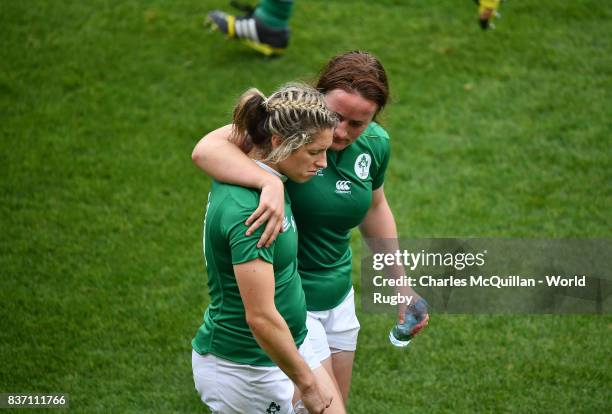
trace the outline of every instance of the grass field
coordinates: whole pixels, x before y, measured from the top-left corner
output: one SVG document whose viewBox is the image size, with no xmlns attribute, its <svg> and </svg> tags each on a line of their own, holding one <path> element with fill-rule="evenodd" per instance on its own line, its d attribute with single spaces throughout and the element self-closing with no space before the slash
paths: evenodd
<svg viewBox="0 0 612 414">
<path fill-rule="evenodd" d="M 201 226 L 209 180 L 191 164 L 190 152 L 202 134 L 228 122 L 235 99 L 247 87 L 256 86 L 268 93 L 286 80 L 312 79 L 326 60 L 337 52 L 360 48 L 378 54 L 389 74 L 394 99 L 381 120 L 392 136 L 393 156 L 384 187 L 403 237 L 611 237 L 612 169 L 610 153 L 612 130 L 612 3 L 595 0 L 507 1 L 496 31 L 480 32 L 473 1 L 297 1 L 292 23 L 292 44 L 282 59 L 265 59 L 200 27 L 206 9 L 227 7 L 227 1 L 159 0 L 0 1 L 0 22 L 3 34 L 0 52 L 0 324 L 0 392 L 69 392 L 70 411 L 82 413 L 204 412 L 192 385 L 189 345 L 208 300 L 201 250 Z M 360 313 L 362 326 L 349 408 L 350 413 L 612 412 L 612 320 L 611 316 L 554 316 L 432 315 L 429 329 L 407 349 L 395 350 L 388 343 L 389 316 Z M 354 235 L 354 248 L 359 249 L 359 234 Z"/>
</svg>

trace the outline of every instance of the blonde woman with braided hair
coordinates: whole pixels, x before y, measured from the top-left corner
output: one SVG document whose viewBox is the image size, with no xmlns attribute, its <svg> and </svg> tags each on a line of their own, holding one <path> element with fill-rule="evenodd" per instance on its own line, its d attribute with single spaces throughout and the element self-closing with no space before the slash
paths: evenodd
<svg viewBox="0 0 612 414">
<path fill-rule="evenodd" d="M 257 208 L 260 195 L 257 190 L 213 181 L 209 195 L 204 224 L 204 253 L 208 274 L 208 287 L 211 301 L 204 315 L 204 320 L 192 341 L 192 366 L 195 386 L 202 400 L 213 413 L 293 413 L 293 395 L 296 387 L 303 405 L 312 413 L 344 413 L 343 403 L 330 376 L 314 355 L 307 332 L 305 296 L 297 269 L 297 231 L 288 196 L 284 209 L 283 232 L 269 247 L 257 247 L 263 229 L 246 236 L 244 222 Z M 267 98 L 254 88 L 243 94 L 234 110 L 233 124 L 226 129 L 257 166 L 283 181 L 305 182 L 326 166 L 326 150 L 331 145 L 336 116 L 327 109 L 321 93 L 312 88 L 301 85 L 286 85 Z"/>
</svg>

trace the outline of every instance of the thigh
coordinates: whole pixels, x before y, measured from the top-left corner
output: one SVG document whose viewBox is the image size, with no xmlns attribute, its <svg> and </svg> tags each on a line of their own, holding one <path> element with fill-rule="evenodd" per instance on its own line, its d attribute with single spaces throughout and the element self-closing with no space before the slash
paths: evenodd
<svg viewBox="0 0 612 414">
<path fill-rule="evenodd" d="M 344 402 L 335 382 L 332 375 L 329 371 L 331 371 L 331 358 L 328 358 L 324 363 L 317 368 L 313 369 L 313 373 L 320 387 L 332 395 L 332 404 L 325 410 L 325 414 L 346 414 Z M 296 404 L 296 408 L 299 407 L 302 409 L 296 409 L 295 413 L 306 413 L 305 409 L 301 401 Z M 300 400 L 301 396 L 296 387 L 296 392 L 294 397 L 294 401 Z"/>
<path fill-rule="evenodd" d="M 315 350 L 315 346 L 316 346 L 312 331 L 309 329 L 307 335 L 304 341 L 301 345 L 298 350 L 300 354 L 305 361 L 312 370 L 321 366 L 321 361 L 320 356 Z"/>
<path fill-rule="evenodd" d="M 329 315 L 324 323 L 324 328 L 326 332 L 327 341 L 332 354 L 339 351 L 356 351 L 358 334 L 360 329 L 360 325 L 355 312 L 354 293 L 353 288 L 343 302 L 333 309 L 329 311 Z"/>
<path fill-rule="evenodd" d="M 352 290 L 342 303 L 335 308 L 329 311 L 329 316 L 325 322 L 324 327 L 331 354 L 331 363 L 333 375 L 345 403 L 348 399 L 351 381 L 354 358 L 360 326 L 359 322 L 356 316 L 354 300 L 354 291 Z"/>
<path fill-rule="evenodd" d="M 331 363 L 334 376 L 343 399 L 346 403 L 348 400 L 350 388 L 354 358 L 354 352 L 350 351 L 341 351 L 337 352 L 334 352 L 331 357 Z"/>
<path fill-rule="evenodd" d="M 210 409 L 213 413 L 232 414 L 240 414 L 254 412 L 285 414 L 292 413 L 293 384 L 285 374 L 277 367 L 258 367 L 234 363 L 209 354 L 202 356 L 193 351 L 192 356 L 192 365 L 195 387 L 201 399 Z"/>
<path fill-rule="evenodd" d="M 331 354 L 326 332 L 324 324 L 327 311 L 322 312 L 307 312 L 307 319 L 306 323 L 308 331 L 308 338 L 314 353 L 319 362 L 321 362 L 329 358 Z"/>
<path fill-rule="evenodd" d="M 331 391 L 333 395 L 332 403 L 329 408 L 325 410 L 325 414 L 342 414 L 346 412 L 344 402 L 341 395 L 336 387 L 335 381 L 333 379 L 329 374 L 325 368 L 322 366 L 312 371 L 321 386 Z"/>
</svg>

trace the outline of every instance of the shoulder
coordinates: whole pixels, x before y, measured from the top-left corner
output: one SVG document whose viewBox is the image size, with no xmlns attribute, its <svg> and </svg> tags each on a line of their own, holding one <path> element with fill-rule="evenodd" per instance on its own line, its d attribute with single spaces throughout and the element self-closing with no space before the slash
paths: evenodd
<svg viewBox="0 0 612 414">
<path fill-rule="evenodd" d="M 390 137 L 386 130 L 381 126 L 375 122 L 371 122 L 366 129 L 360 136 L 356 142 L 358 144 L 355 149 L 363 150 L 367 150 L 383 158 L 387 157 L 390 150 Z"/>
<path fill-rule="evenodd" d="M 236 200 L 240 204 L 249 204 L 254 201 L 254 202 L 258 202 L 259 198 L 259 191 L 249 188 L 231 184 L 223 183 L 213 180 L 211 191 L 214 193 L 221 194 L 225 195 L 228 198 L 232 198 Z"/>
<path fill-rule="evenodd" d="M 237 216 L 242 216 L 246 214 L 250 215 L 258 206 L 260 194 L 257 190 L 235 185 L 213 181 L 211 192 L 211 200 L 216 201 L 218 205 L 224 212 L 226 217 Z"/>
<path fill-rule="evenodd" d="M 390 138 L 388 132 L 381 126 L 375 122 L 371 122 L 361 136 L 365 139 L 372 140 L 379 140 L 388 141 Z"/>
</svg>

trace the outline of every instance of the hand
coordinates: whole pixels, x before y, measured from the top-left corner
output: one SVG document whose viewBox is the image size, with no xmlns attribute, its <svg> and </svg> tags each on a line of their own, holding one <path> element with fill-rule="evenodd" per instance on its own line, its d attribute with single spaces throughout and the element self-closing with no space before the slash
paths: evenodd
<svg viewBox="0 0 612 414">
<path fill-rule="evenodd" d="M 429 317 L 428 313 L 426 313 L 422 320 L 414 326 L 411 332 L 413 336 L 417 335 L 423 329 L 428 325 Z"/>
<path fill-rule="evenodd" d="M 407 311 L 407 307 L 406 303 L 399 303 L 397 306 L 397 324 L 402 326 L 405 322 L 405 315 Z"/>
<path fill-rule="evenodd" d="M 402 325 L 405 321 L 408 314 L 412 315 L 417 322 L 410 331 L 410 334 L 413 336 L 417 335 L 418 333 L 428 325 L 429 316 L 427 307 L 428 307 L 427 303 L 424 299 L 420 297 L 409 306 L 404 305 L 400 308 L 404 310 L 401 315 L 398 315 L 398 324 Z"/>
<path fill-rule="evenodd" d="M 331 393 L 326 390 L 326 389 L 319 386 L 318 382 L 315 382 L 313 386 L 300 390 L 302 402 L 310 414 L 322 414 L 331 404 L 333 398 Z"/>
<path fill-rule="evenodd" d="M 266 223 L 264 231 L 258 242 L 257 247 L 269 247 L 275 240 L 279 232 L 281 232 L 284 218 L 284 186 L 281 180 L 276 177 L 272 177 L 262 185 L 261 190 L 260 201 L 258 207 L 246 221 L 245 225 L 250 226 L 247 230 L 246 235 L 250 235 L 263 224 Z"/>
</svg>

